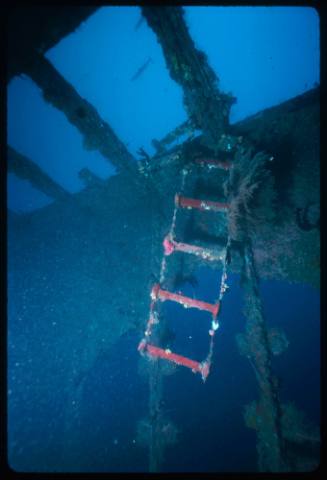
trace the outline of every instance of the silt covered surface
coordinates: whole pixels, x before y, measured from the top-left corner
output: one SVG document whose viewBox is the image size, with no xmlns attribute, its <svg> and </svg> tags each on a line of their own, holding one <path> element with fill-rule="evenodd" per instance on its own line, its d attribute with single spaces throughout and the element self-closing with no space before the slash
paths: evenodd
<svg viewBox="0 0 327 480">
<path fill-rule="evenodd" d="M 155 169 L 135 183 L 122 173 L 97 185 L 90 185 L 70 200 L 57 202 L 38 211 L 20 216 L 8 215 L 8 298 L 9 368 L 8 387 L 13 399 L 9 404 L 10 442 L 37 434 L 43 437 L 42 447 L 31 444 L 20 459 L 19 467 L 28 469 L 31 464 L 39 465 L 40 469 L 73 467 L 76 463 L 70 446 L 80 446 L 84 439 L 78 434 L 79 408 L 83 399 L 84 384 L 102 354 L 110 354 L 112 346 L 127 332 L 136 328 L 141 337 L 148 313 L 150 288 L 159 274 L 163 239 L 170 227 L 174 194 L 180 187 L 180 170 L 189 160 L 189 153 L 202 148 L 198 140 L 176 155 L 151 159 Z M 314 91 L 231 127 L 234 134 L 247 136 L 258 148 L 272 155 L 271 169 L 276 195 L 274 205 L 266 205 L 269 223 L 258 223 L 253 243 L 259 276 L 319 286 L 319 229 L 312 207 L 307 204 L 319 205 L 319 93 Z M 190 231 L 207 230 L 207 243 L 214 243 L 226 226 L 216 217 L 198 213 L 193 220 L 183 212 L 181 216 L 181 235 L 191 236 Z M 181 266 L 177 254 L 175 260 L 169 259 L 171 268 L 189 276 L 200 263 L 189 256 Z M 189 178 L 189 193 L 201 191 L 196 171 Z M 238 246 L 236 242 L 231 267 L 235 273 L 239 273 Z M 209 179 L 219 185 L 216 195 L 219 201 L 221 172 Z M 262 185 L 259 198 L 264 198 L 266 188 Z M 54 414 L 48 418 L 49 405 Z"/>
</svg>

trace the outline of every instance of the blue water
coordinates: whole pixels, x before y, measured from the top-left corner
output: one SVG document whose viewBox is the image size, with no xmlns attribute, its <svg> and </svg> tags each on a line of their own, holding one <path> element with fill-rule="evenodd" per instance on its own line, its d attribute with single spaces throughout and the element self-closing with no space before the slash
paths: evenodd
<svg viewBox="0 0 327 480">
<path fill-rule="evenodd" d="M 103 7 L 45 55 L 83 97 L 92 103 L 134 155 L 141 145 L 152 155 L 151 138 L 159 139 L 186 119 L 180 87 L 170 79 L 159 44 L 145 22 L 135 31 L 140 15 L 139 7 Z M 315 10 L 308 8 L 242 8 L 186 7 L 186 20 L 197 46 L 205 51 L 221 82 L 221 89 L 232 92 L 238 100 L 231 113 L 232 123 L 309 90 L 319 81 L 319 19 Z M 253 370 L 237 350 L 235 335 L 244 329 L 245 319 L 242 313 L 242 293 L 237 275 L 229 278 L 230 291 L 224 299 L 219 329 L 216 339 L 212 370 L 204 385 L 200 377 L 182 368 L 166 379 L 164 393 L 165 409 L 180 430 L 178 443 L 167 449 L 162 471 L 254 471 L 257 467 L 256 437 L 254 431 L 246 428 L 242 414 L 245 405 L 258 397 L 257 384 Z M 137 443 L 136 422 L 147 415 L 148 391 L 145 378 L 138 374 L 139 355 L 136 349 L 142 332 L 134 331 L 123 336 L 108 354 L 100 355 L 86 377 L 82 398 L 81 437 L 87 440 L 75 454 L 84 460 L 87 471 L 147 471 L 147 451 Z M 35 377 L 42 376 L 46 347 L 39 344 L 39 339 L 51 335 L 42 324 L 42 318 L 33 317 L 34 306 L 30 306 L 29 338 L 24 338 L 24 327 L 12 302 L 9 309 L 9 393 L 8 397 L 9 431 L 9 463 L 19 471 L 60 470 L 60 427 L 63 403 L 59 380 L 54 376 L 51 390 L 43 391 L 38 399 L 31 397 L 22 368 Z M 116 171 L 98 152 L 84 150 L 81 135 L 66 119 L 63 114 L 44 102 L 39 89 L 29 78 L 13 78 L 8 87 L 8 144 L 29 157 L 44 169 L 48 175 L 70 192 L 78 192 L 83 186 L 77 172 L 86 166 L 100 177 L 107 178 Z M 320 421 L 320 293 L 309 286 L 267 281 L 260 285 L 268 325 L 282 327 L 291 343 L 287 351 L 274 359 L 273 367 L 282 380 L 281 397 L 283 401 L 294 400 L 312 422 L 318 425 Z M 203 312 L 186 311 L 178 306 L 167 306 L 180 351 L 193 358 L 203 359 L 207 351 L 210 322 Z M 51 203 L 51 199 L 32 188 L 29 183 L 9 174 L 8 179 L 8 207 L 15 212 L 31 211 Z M 193 293 L 197 297 L 211 302 L 216 296 L 219 273 L 203 269 L 198 275 L 199 284 Z M 135 83 L 129 80 L 149 56 L 154 60 Z M 69 346 L 58 346 L 58 365 L 65 370 L 64 352 Z M 11 283 L 9 270 L 9 294 L 16 285 Z M 186 286 L 185 294 L 192 294 L 192 287 Z"/>
<path fill-rule="evenodd" d="M 170 78 L 161 49 L 154 34 L 145 21 L 135 32 L 135 27 L 140 17 L 140 7 L 102 7 L 75 31 L 46 53 L 47 57 L 59 71 L 77 90 L 81 96 L 91 102 L 133 154 L 142 146 L 150 153 L 154 153 L 151 140 L 161 138 L 187 118 L 182 101 L 182 89 Z M 204 50 L 219 79 L 222 90 L 232 93 L 238 99 L 231 111 L 231 123 L 311 89 L 320 80 L 319 63 L 319 18 L 314 8 L 266 7 L 257 8 L 213 7 L 186 7 L 186 20 L 196 45 Z M 83 186 L 77 172 L 85 166 L 101 177 L 106 178 L 116 170 L 97 152 L 84 150 L 81 134 L 66 120 L 65 115 L 45 102 L 38 87 L 27 76 L 11 79 L 8 90 L 8 143 L 18 151 L 30 157 L 54 179 L 70 192 L 81 190 Z M 16 211 L 29 211 L 51 202 L 49 198 L 32 188 L 28 182 L 10 175 L 8 183 L 8 206 Z M 134 82 L 129 81 L 136 71 L 150 56 L 153 60 L 141 77 Z"/>
<path fill-rule="evenodd" d="M 240 299 L 242 295 L 238 276 L 231 276 L 229 282 L 231 289 L 224 302 L 224 312 L 221 317 L 221 326 L 217 335 L 212 370 L 205 384 L 196 376 L 183 368 L 167 379 L 164 396 L 165 406 L 170 416 L 181 429 L 178 444 L 167 449 L 164 471 L 199 471 L 256 471 L 255 432 L 245 427 L 242 415 L 242 407 L 257 397 L 257 384 L 251 367 L 238 352 L 234 336 L 244 328 L 245 320 L 241 310 Z M 132 427 L 140 417 L 146 415 L 147 391 L 137 375 L 137 354 L 134 347 L 138 340 L 136 336 L 130 335 L 120 341 L 115 348 L 116 353 L 106 362 L 99 362 L 98 370 L 89 378 L 90 387 L 88 401 L 97 397 L 96 408 L 89 411 L 90 419 L 95 424 L 94 410 L 98 412 L 98 421 L 102 431 L 96 439 L 93 450 L 103 453 L 93 457 L 98 460 L 99 469 L 117 471 L 133 471 L 146 470 L 146 455 L 134 442 L 135 432 Z M 290 342 L 288 350 L 273 361 L 275 372 L 281 377 L 282 385 L 280 393 L 282 401 L 295 400 L 298 407 L 306 412 L 311 421 L 319 425 L 320 421 L 319 389 L 320 381 L 320 360 L 319 293 L 311 288 L 283 283 L 263 282 L 261 286 L 267 323 L 284 329 Z M 211 285 L 218 274 L 208 270 L 199 277 L 202 281 L 197 293 L 200 299 L 204 293 L 216 294 Z M 202 324 L 193 325 L 194 341 L 198 343 L 198 337 L 208 328 Z M 176 306 L 176 330 L 181 320 L 190 318 L 190 311 L 181 312 Z M 96 382 L 99 377 L 110 378 L 109 384 L 103 382 L 102 389 Z M 287 298 L 282 309 L 273 298 Z M 198 359 L 205 358 L 192 356 L 192 348 L 182 352 Z M 184 337 L 188 337 L 190 330 L 184 329 Z M 108 449 L 108 435 L 112 443 Z M 108 392 L 114 397 L 108 401 Z M 309 316 L 313 322 L 307 321 Z"/>
</svg>

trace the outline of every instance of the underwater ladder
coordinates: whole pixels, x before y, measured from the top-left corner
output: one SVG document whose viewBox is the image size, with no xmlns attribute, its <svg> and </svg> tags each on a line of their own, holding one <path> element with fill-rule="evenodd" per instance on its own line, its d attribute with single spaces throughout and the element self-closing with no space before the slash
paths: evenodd
<svg viewBox="0 0 327 480">
<path fill-rule="evenodd" d="M 203 211 L 212 211 L 225 214 L 229 212 L 229 203 L 223 203 L 206 200 L 202 200 L 185 197 L 180 193 L 176 193 L 175 198 L 175 206 L 170 230 L 163 241 L 164 250 L 161 265 L 160 278 L 159 283 L 154 284 L 151 291 L 151 300 L 149 317 L 144 335 L 138 346 L 138 351 L 143 355 L 147 355 L 152 359 L 160 358 L 188 368 L 194 373 L 200 373 L 202 377 L 203 381 L 205 381 L 210 371 L 214 342 L 214 336 L 219 327 L 219 323 L 217 319 L 220 309 L 222 298 L 228 287 L 226 283 L 227 275 L 227 265 L 229 256 L 230 242 L 230 238 L 227 237 L 226 247 L 223 254 L 218 254 L 206 248 L 176 241 L 174 233 L 175 231 L 177 210 L 180 208 L 185 208 L 189 210 L 196 209 Z M 194 308 L 210 313 L 212 317 L 211 327 L 209 330 L 209 347 L 207 356 L 204 361 L 200 362 L 159 347 L 150 343 L 153 325 L 159 323 L 159 315 L 156 311 L 156 305 L 158 301 L 163 302 L 168 300 L 179 303 L 185 308 Z M 166 266 L 166 257 L 177 251 L 198 256 L 205 260 L 222 262 L 222 273 L 218 298 L 216 302 L 212 304 L 162 289 L 161 286 L 165 278 Z M 232 165 L 228 162 L 224 162 L 213 159 L 201 158 L 194 160 L 197 164 L 211 168 L 220 168 L 228 171 Z M 182 174 L 181 192 L 183 191 L 186 177 L 188 170 L 184 167 Z"/>
</svg>

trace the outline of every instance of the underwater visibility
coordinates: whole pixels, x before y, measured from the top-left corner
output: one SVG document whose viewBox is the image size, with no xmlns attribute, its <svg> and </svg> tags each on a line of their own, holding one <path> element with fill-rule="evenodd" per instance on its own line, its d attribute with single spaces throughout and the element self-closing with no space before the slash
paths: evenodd
<svg viewBox="0 0 327 480">
<path fill-rule="evenodd" d="M 310 7 L 142 6 L 38 6 L 9 8 L 7 19 L 7 320 L 6 471 L 28 473 L 205 472 L 313 472 L 320 468 L 320 64 L 318 11 Z"/>
</svg>

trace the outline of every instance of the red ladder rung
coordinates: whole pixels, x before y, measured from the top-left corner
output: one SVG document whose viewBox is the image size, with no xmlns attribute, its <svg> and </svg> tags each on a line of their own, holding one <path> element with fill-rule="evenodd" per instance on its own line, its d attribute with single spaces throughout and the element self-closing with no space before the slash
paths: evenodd
<svg viewBox="0 0 327 480">
<path fill-rule="evenodd" d="M 203 165 L 208 165 L 210 168 L 210 166 L 223 169 L 225 170 L 229 170 L 231 167 L 231 163 L 227 161 L 220 161 L 213 158 L 197 158 L 196 157 L 195 162 L 200 164 Z"/>
<path fill-rule="evenodd" d="M 184 197 L 176 193 L 175 198 L 175 205 L 178 207 L 187 208 L 191 209 L 192 208 L 198 209 L 202 211 L 209 211 L 224 212 L 228 211 L 229 207 L 229 203 L 217 202 L 213 201 L 196 199 Z"/>
<path fill-rule="evenodd" d="M 178 251 L 186 253 L 193 254 L 202 258 L 207 259 L 211 261 L 215 260 L 219 260 L 223 261 L 223 256 L 216 254 L 212 251 L 208 249 L 198 246 L 180 242 L 177 242 L 172 239 L 169 234 L 164 238 L 163 244 L 164 248 L 164 254 L 167 256 L 171 254 L 175 251 Z"/>
<path fill-rule="evenodd" d="M 164 359 L 175 363 L 183 366 L 190 369 L 195 373 L 200 373 L 204 381 L 209 373 L 210 366 L 208 362 L 198 362 L 178 354 L 174 353 L 169 350 L 160 348 L 150 344 L 146 344 L 144 347 L 146 351 L 151 357 Z"/>
<path fill-rule="evenodd" d="M 194 299 L 180 294 L 174 293 L 164 290 L 160 288 L 160 284 L 155 284 L 152 289 L 151 293 L 151 297 L 153 300 L 158 299 L 162 301 L 170 300 L 181 304 L 186 308 L 197 308 L 197 309 L 210 312 L 213 316 L 213 319 L 216 319 L 220 307 L 220 303 L 215 304 L 211 304 L 206 302 Z"/>
</svg>

